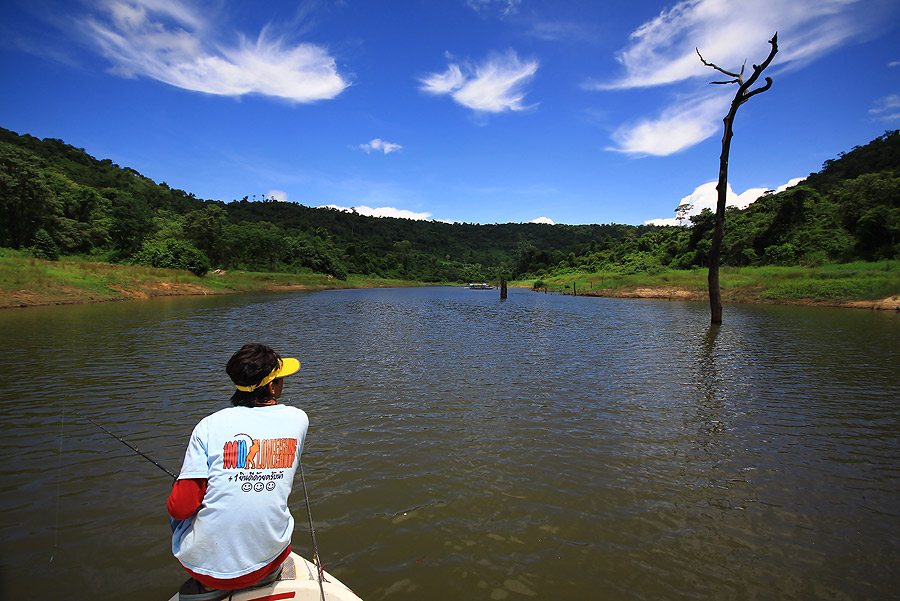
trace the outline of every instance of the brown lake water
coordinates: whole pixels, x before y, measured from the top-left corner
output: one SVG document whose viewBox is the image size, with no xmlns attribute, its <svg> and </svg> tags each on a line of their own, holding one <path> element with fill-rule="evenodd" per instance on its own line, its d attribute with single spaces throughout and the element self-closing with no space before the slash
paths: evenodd
<svg viewBox="0 0 900 601">
<path fill-rule="evenodd" d="M 303 362 L 301 373 L 286 380 L 284 401 L 304 408 L 312 421 L 303 458 L 320 553 L 328 569 L 367 601 L 464 600 L 896 599 L 900 576 L 900 316 L 894 313 L 816 308 L 727 305 L 722 328 L 710 329 L 707 304 L 698 303 L 565 297 L 513 290 L 504 302 L 495 291 L 425 288 L 181 298 L 2 311 L 0 362 L 0 511 L 0 599 L 157 601 L 169 598 L 186 576 L 171 556 L 165 502 L 172 479 L 74 412 L 88 415 L 177 473 L 190 431 L 200 418 L 226 405 L 231 389 L 223 364 L 245 341 L 265 342 Z M 292 546 L 300 555 L 312 556 L 300 481 L 290 501 L 297 524 Z"/>
</svg>

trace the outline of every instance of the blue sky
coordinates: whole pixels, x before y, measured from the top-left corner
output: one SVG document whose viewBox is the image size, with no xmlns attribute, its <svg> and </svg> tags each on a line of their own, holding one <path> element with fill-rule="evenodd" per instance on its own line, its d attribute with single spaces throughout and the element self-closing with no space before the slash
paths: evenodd
<svg viewBox="0 0 900 601">
<path fill-rule="evenodd" d="M 710 85 L 722 76 L 700 63 L 695 50 L 730 72 L 765 60 L 772 35 L 778 31 L 779 53 L 765 74 L 775 79 L 772 88 L 743 105 L 737 115 L 729 175 L 735 203 L 744 206 L 766 189 L 777 189 L 820 169 L 823 162 L 900 126 L 900 4 L 894 0 L 594 0 L 435 0 L 343 1 L 5 0 L 0 7 L 0 62 L 4 91 L 0 96 L 0 126 L 37 137 L 54 137 L 203 198 L 225 200 L 270 197 L 311 206 L 356 207 L 361 213 L 475 223 L 525 222 L 540 219 L 561 223 L 638 223 L 673 218 L 676 206 L 689 201 L 698 210 L 714 201 L 723 119 L 736 85 Z"/>
</svg>

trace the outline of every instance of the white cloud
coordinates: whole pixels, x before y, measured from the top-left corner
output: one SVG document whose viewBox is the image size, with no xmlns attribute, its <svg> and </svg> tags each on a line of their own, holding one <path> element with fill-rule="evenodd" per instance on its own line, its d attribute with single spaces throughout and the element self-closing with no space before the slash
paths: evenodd
<svg viewBox="0 0 900 601">
<path fill-rule="evenodd" d="M 775 192 L 782 192 L 789 188 L 797 185 L 806 179 L 806 177 L 799 177 L 797 178 L 793 178 L 786 183 L 776 188 Z"/>
<path fill-rule="evenodd" d="M 768 43 L 774 33 L 779 33 L 779 51 L 772 64 L 779 69 L 797 68 L 819 58 L 852 40 L 857 39 L 885 13 L 884 2 L 880 6 L 866 5 L 872 10 L 861 10 L 861 0 L 753 0 L 682 0 L 631 32 L 628 44 L 616 55 L 624 74 L 610 82 L 588 82 L 584 87 L 596 90 L 618 90 L 642 88 L 686 82 L 687 86 L 708 88 L 708 82 L 725 77 L 699 62 L 696 49 L 708 60 L 730 71 L 739 71 L 746 60 L 749 75 L 752 62 L 761 63 L 772 49 Z M 624 125 L 614 133 L 615 150 L 636 154 L 666 156 L 703 141 L 718 131 L 723 113 L 714 108 L 725 105 L 708 99 L 703 106 L 693 106 L 678 100 L 660 111 L 660 117 L 645 119 L 635 124 Z M 728 96 L 733 96 L 736 86 L 720 86 Z"/>
<path fill-rule="evenodd" d="M 267 27 L 262 30 L 254 42 L 241 35 L 229 45 L 217 42 L 211 33 L 215 28 L 208 16 L 192 9 L 192 4 L 167 0 L 111 0 L 102 4 L 105 13 L 84 20 L 82 24 L 88 37 L 114 65 L 114 72 L 124 76 L 146 76 L 180 88 L 217 95 L 238 96 L 253 93 L 304 103 L 333 98 L 350 85 L 337 71 L 334 59 L 320 46 L 305 43 L 288 44 L 284 39 L 270 36 Z"/>
<path fill-rule="evenodd" d="M 701 213 L 703 209 L 709 209 L 715 213 L 718 200 L 717 182 L 713 181 L 700 185 L 690 194 L 684 197 L 679 201 L 678 205 L 690 205 L 691 207 L 685 214 L 685 221 L 679 222 L 678 217 L 653 219 L 644 222 L 648 225 L 689 225 L 688 217 Z M 726 207 L 733 207 L 744 209 L 763 195 L 768 190 L 765 188 L 752 188 L 747 190 L 739 195 L 734 192 L 729 182 L 726 193 Z M 792 178 L 789 182 L 778 187 L 775 191 L 780 192 L 801 182 L 804 178 Z"/>
<path fill-rule="evenodd" d="M 551 225 L 555 225 L 555 222 L 551 219 L 547 217 L 540 217 L 535 219 L 528 222 L 528 223 L 547 224 Z"/>
<path fill-rule="evenodd" d="M 336 205 L 324 205 L 317 208 L 329 208 L 342 211 L 356 213 L 364 216 L 379 217 L 389 217 L 416 220 L 427 220 L 431 218 L 431 213 L 417 213 L 403 209 L 399 209 L 392 207 L 379 207 L 375 208 L 364 205 L 360 205 L 355 207 L 343 207 Z"/>
<path fill-rule="evenodd" d="M 869 111 L 869 113 L 876 116 L 879 120 L 889 121 L 900 120 L 900 95 L 893 94 L 880 99 L 876 102 L 877 106 Z"/>
<path fill-rule="evenodd" d="M 681 222 L 676 218 L 655 218 L 657 219 L 646 220 L 644 225 L 669 226 L 686 225 L 686 223 Z"/>
<path fill-rule="evenodd" d="M 625 69 L 625 75 L 610 84 L 592 84 L 599 89 L 619 89 L 662 85 L 697 77 L 709 77 L 712 71 L 700 63 L 695 51 L 698 47 L 704 57 L 729 70 L 739 69 L 747 57 L 761 62 L 770 49 L 767 42 L 775 32 L 779 33 L 779 51 L 774 64 L 813 60 L 838 47 L 861 32 L 862 24 L 858 0 L 753 0 L 684 0 L 633 31 L 628 46 L 617 54 L 617 59 Z"/>
<path fill-rule="evenodd" d="M 518 12 L 518 8 L 523 0 L 467 0 L 467 5 L 478 12 L 483 12 L 497 8 L 504 17 Z"/>
<path fill-rule="evenodd" d="M 477 65 L 451 63 L 443 73 L 432 74 L 420 79 L 422 90 L 435 95 L 448 94 L 458 103 L 477 112 L 497 113 L 508 111 L 520 111 L 530 108 L 522 104 L 525 95 L 520 89 L 537 73 L 538 61 L 521 61 L 512 49 L 503 54 L 491 54 L 484 61 Z"/>
<path fill-rule="evenodd" d="M 531 24 L 528 34 L 539 39 L 549 41 L 582 40 L 593 41 L 593 33 L 590 29 L 588 24 L 583 22 L 559 21 L 551 21 L 534 19 Z"/>
<path fill-rule="evenodd" d="M 288 196 L 286 192 L 281 190 L 273 190 L 268 191 L 267 197 L 279 201 L 288 201 Z"/>
<path fill-rule="evenodd" d="M 367 154 L 373 151 L 379 152 L 383 152 L 385 155 L 403 149 L 401 145 L 384 141 L 378 138 L 376 138 L 368 142 L 359 146 L 360 149 L 364 150 Z"/>
<path fill-rule="evenodd" d="M 657 119 L 645 119 L 633 124 L 627 124 L 620 127 L 611 135 L 616 146 L 607 149 L 630 154 L 644 155 L 667 156 L 692 146 L 708 138 L 719 130 L 721 118 L 729 106 L 730 100 L 728 96 L 720 94 L 702 99 L 691 99 L 666 108 Z"/>
</svg>

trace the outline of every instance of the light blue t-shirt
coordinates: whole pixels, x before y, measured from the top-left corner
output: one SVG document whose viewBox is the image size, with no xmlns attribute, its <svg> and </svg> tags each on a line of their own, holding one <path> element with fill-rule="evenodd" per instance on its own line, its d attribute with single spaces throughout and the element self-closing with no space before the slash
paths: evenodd
<svg viewBox="0 0 900 601">
<path fill-rule="evenodd" d="M 207 478 L 208 485 L 201 507 L 194 517 L 183 521 L 173 533 L 172 553 L 188 570 L 220 579 L 238 578 L 270 564 L 290 543 L 294 522 L 287 504 L 309 423 L 305 412 L 297 408 L 279 404 L 265 407 L 232 407 L 221 410 L 201 420 L 193 430 L 178 479 Z"/>
</svg>

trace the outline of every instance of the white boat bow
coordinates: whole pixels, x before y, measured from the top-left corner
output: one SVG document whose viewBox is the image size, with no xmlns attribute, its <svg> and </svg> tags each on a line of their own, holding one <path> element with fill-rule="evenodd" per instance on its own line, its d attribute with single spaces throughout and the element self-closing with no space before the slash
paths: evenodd
<svg viewBox="0 0 900 601">
<path fill-rule="evenodd" d="M 284 564 L 281 576 L 271 584 L 260 587 L 236 590 L 228 599 L 232 601 L 318 601 L 322 599 L 316 566 L 312 563 L 292 552 Z M 346 586 L 327 572 L 323 573 L 323 587 L 326 601 L 361 601 L 361 599 Z M 177 592 L 169 601 L 179 601 L 179 596 Z"/>
</svg>

